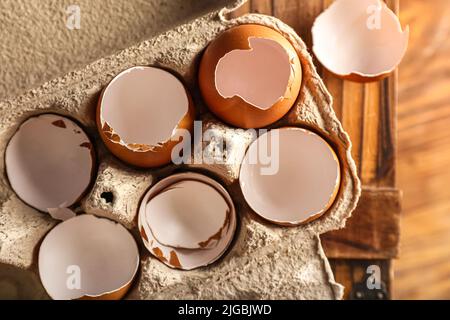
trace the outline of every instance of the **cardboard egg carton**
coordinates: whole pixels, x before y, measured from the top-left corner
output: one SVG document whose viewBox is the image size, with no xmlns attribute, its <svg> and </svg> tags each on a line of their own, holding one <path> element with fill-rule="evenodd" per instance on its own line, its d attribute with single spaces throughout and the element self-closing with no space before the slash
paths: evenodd
<svg viewBox="0 0 450 320">
<path fill-rule="evenodd" d="M 75 118 L 84 126 L 93 140 L 98 154 L 98 174 L 90 192 L 83 200 L 77 210 L 115 220 L 133 231 L 141 248 L 141 263 L 140 274 L 128 298 L 138 299 L 340 299 L 343 293 L 343 287 L 336 283 L 320 243 L 319 234 L 342 228 L 356 205 L 361 191 L 355 164 L 351 157 L 351 143 L 332 109 L 332 99 L 319 76 L 304 43 L 290 27 L 274 17 L 252 14 L 228 20 L 229 13 L 245 1 L 227 0 L 228 7 L 204 15 L 109 57 L 97 61 L 80 70 L 49 82 L 16 98 L 0 103 L 0 148 L 4 151 L 9 139 L 23 121 L 33 115 L 48 112 L 54 112 Z M 252 136 L 241 130 L 227 126 L 211 115 L 203 102 L 198 89 L 197 74 L 199 59 L 206 46 L 224 30 L 241 24 L 260 24 L 273 28 L 290 40 L 299 54 L 303 70 L 303 82 L 299 98 L 289 113 L 270 128 L 286 126 L 304 126 L 322 134 L 334 148 L 341 162 L 342 179 L 339 193 L 332 207 L 320 218 L 306 225 L 292 228 L 275 226 L 264 221 L 251 211 L 243 198 L 238 182 L 239 164 L 191 164 L 179 166 L 170 165 L 156 170 L 139 170 L 126 165 L 115 158 L 105 149 L 96 131 L 95 111 L 100 92 L 116 74 L 132 66 L 144 65 L 163 66 L 181 75 L 192 94 L 197 111 L 197 120 L 203 121 L 203 131 L 210 129 L 221 135 L 227 147 L 223 152 L 229 157 L 243 152 L 251 142 Z M 150 255 L 142 245 L 136 227 L 139 201 L 147 189 L 158 180 L 173 173 L 187 170 L 200 172 L 218 180 L 227 188 L 235 202 L 239 223 L 234 242 L 226 254 L 217 262 L 210 266 L 190 271 L 172 270 Z M 32 209 L 19 200 L 8 184 L 2 156 L 0 183 L 0 262 L 36 272 L 37 249 L 43 237 L 57 222 L 48 215 Z M 215 152 L 214 142 L 202 141 L 203 152 Z"/>
</svg>

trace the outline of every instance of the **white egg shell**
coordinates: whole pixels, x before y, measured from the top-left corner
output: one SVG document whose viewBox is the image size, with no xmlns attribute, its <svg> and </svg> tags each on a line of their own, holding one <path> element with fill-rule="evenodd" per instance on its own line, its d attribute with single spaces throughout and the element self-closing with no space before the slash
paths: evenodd
<svg viewBox="0 0 450 320">
<path fill-rule="evenodd" d="M 142 201 L 139 211 L 138 221 L 139 227 L 144 244 L 151 253 L 162 262 L 171 267 L 186 270 L 190 270 L 208 265 L 218 260 L 226 251 L 233 239 L 237 224 L 235 207 L 231 198 L 227 191 L 216 181 L 206 176 L 200 174 L 188 172 L 174 175 L 160 181 L 147 192 Z M 166 246 L 158 242 L 149 227 L 146 212 L 146 204 L 153 195 L 178 182 L 187 180 L 190 181 L 194 180 L 208 184 L 215 188 L 222 195 L 229 205 L 229 220 L 218 236 L 218 241 L 215 247 L 207 249 L 183 249 Z"/>
<path fill-rule="evenodd" d="M 73 121 L 65 117 L 53 114 L 44 114 L 29 119 L 24 122 L 10 140 L 5 153 L 5 163 L 7 176 L 12 188 L 25 203 L 43 212 L 54 209 L 71 206 L 79 200 L 87 190 L 93 177 L 94 159 L 93 146 L 85 132 Z"/>
<path fill-rule="evenodd" d="M 408 26 L 403 32 L 398 17 L 387 6 L 382 0 L 337 0 L 332 3 L 329 8 L 317 17 L 312 28 L 313 46 L 313 51 L 318 59 L 328 70 L 337 75 L 351 80 L 364 81 L 376 80 L 393 71 L 401 61 L 406 51 L 408 45 L 409 31 Z"/>
<path fill-rule="evenodd" d="M 177 248 L 192 249 L 201 249 L 212 248 L 216 246 L 218 242 L 217 236 L 227 224 L 230 209 L 228 204 L 224 197 L 213 187 L 208 184 L 199 181 L 191 180 L 185 180 L 172 185 L 150 199 L 146 206 L 146 214 L 147 222 L 154 237 L 163 245 Z"/>
<path fill-rule="evenodd" d="M 107 295 L 117 294 L 121 296 L 125 293 L 123 289 L 129 286 L 136 274 L 139 264 L 139 255 L 137 245 L 131 234 L 121 225 L 106 219 L 84 214 L 59 224 L 47 234 L 40 246 L 38 264 L 41 281 L 48 294 L 55 300 L 63 300 L 85 298 L 100 298 Z"/>
<path fill-rule="evenodd" d="M 275 129 L 264 134 L 251 144 L 241 165 L 239 181 L 245 199 L 251 208 L 258 214 L 269 221 L 282 225 L 297 225 L 308 222 L 324 213 L 332 204 L 338 191 L 340 183 L 340 167 L 338 159 L 334 152 L 327 142 L 318 135 L 310 131 L 299 128 L 290 127 L 279 129 Z"/>
</svg>

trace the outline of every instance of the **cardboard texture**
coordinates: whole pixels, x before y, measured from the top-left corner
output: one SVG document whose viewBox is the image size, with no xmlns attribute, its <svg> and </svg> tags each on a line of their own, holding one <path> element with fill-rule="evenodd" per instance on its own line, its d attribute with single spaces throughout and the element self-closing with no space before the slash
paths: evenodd
<svg viewBox="0 0 450 320">
<path fill-rule="evenodd" d="M 332 108 L 332 99 L 319 76 L 304 43 L 290 27 L 273 17 L 254 14 L 247 15 L 231 20 L 227 19 L 229 11 L 245 1 L 227 1 L 228 8 L 214 11 L 158 35 L 114 55 L 97 61 L 80 70 L 49 82 L 18 97 L 0 103 L 0 149 L 5 150 L 6 144 L 20 123 L 32 115 L 47 112 L 55 112 L 73 117 L 82 123 L 94 140 L 98 155 L 99 169 L 95 183 L 78 210 L 112 219 L 133 230 L 139 243 L 141 243 L 136 229 L 136 215 L 140 198 L 151 185 L 160 179 L 180 170 L 192 170 L 206 174 L 222 182 L 234 199 L 240 224 L 234 242 L 222 259 L 208 267 L 186 272 L 171 269 L 155 259 L 141 246 L 141 273 L 128 298 L 139 299 L 341 299 L 344 288 L 335 282 L 328 262 L 323 252 L 318 235 L 331 230 L 342 228 L 356 205 L 361 191 L 355 165 L 350 153 L 351 144 Z M 182 77 L 193 96 L 198 119 L 203 121 L 203 129 L 213 129 L 223 137 L 230 155 L 242 153 L 251 141 L 250 136 L 243 131 L 223 124 L 209 113 L 199 94 L 196 75 L 199 59 L 204 48 L 219 34 L 230 27 L 247 23 L 261 24 L 275 29 L 292 42 L 300 57 L 303 69 L 303 85 L 297 102 L 290 112 L 272 127 L 291 125 L 305 126 L 322 134 L 332 145 L 340 158 L 342 170 L 342 183 L 337 199 L 329 211 L 319 219 L 304 226 L 288 228 L 271 225 L 256 216 L 245 203 L 238 182 L 239 165 L 217 165 L 196 164 L 179 167 L 169 166 L 155 170 L 137 170 L 123 164 L 106 151 L 97 134 L 95 123 L 95 107 L 102 88 L 117 74 L 127 68 L 138 65 L 163 66 L 173 70 Z M 0 262 L 35 271 L 36 252 L 41 239 L 57 222 L 48 215 L 35 211 L 21 202 L 10 188 L 3 173 L 0 178 Z M 107 202 L 102 196 L 105 192 L 113 194 L 113 201 Z M 203 143 L 207 153 L 214 148 L 214 143 Z M 2 157 L 0 168 L 4 173 L 4 161 Z"/>
</svg>

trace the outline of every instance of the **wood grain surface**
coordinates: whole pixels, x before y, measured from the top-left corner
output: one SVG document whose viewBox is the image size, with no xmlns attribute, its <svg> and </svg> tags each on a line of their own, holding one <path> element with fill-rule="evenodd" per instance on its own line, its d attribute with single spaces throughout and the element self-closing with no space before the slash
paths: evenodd
<svg viewBox="0 0 450 320">
<path fill-rule="evenodd" d="M 399 238 L 399 224 L 401 208 L 399 191 L 392 188 L 376 188 L 364 187 L 362 193 L 359 203 L 353 215 L 354 218 L 348 220 L 345 228 L 337 232 L 331 232 L 321 236 L 322 243 L 326 246 L 327 257 L 345 259 L 389 259 L 398 256 Z M 390 214 L 382 214 L 387 212 Z"/>
<path fill-rule="evenodd" d="M 410 42 L 407 54 L 399 69 L 398 145 L 398 183 L 404 194 L 402 218 L 400 258 L 394 262 L 394 297 L 401 299 L 450 299 L 450 118 L 450 1 L 446 0 L 423 1 L 419 0 L 402 0 L 400 9 L 402 24 L 410 24 Z"/>
</svg>

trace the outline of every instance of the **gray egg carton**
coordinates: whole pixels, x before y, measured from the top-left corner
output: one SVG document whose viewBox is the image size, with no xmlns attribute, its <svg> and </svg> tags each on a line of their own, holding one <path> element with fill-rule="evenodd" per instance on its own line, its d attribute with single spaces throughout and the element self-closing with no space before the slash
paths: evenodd
<svg viewBox="0 0 450 320">
<path fill-rule="evenodd" d="M 360 193 L 360 186 L 354 161 L 351 157 L 351 143 L 332 109 L 332 99 L 319 76 L 304 43 L 292 29 L 276 18 L 264 15 L 252 14 L 228 20 L 229 11 L 246 1 L 227 0 L 228 7 L 208 13 L 107 58 L 101 59 L 80 70 L 49 82 L 18 97 L 0 103 L 0 149 L 4 151 L 7 143 L 20 124 L 30 116 L 47 112 L 54 112 L 75 118 L 83 125 L 95 143 L 98 156 L 98 174 L 90 191 L 75 210 L 115 220 L 131 230 L 140 244 L 142 261 L 139 276 L 127 298 L 134 299 L 341 299 L 344 287 L 336 283 L 319 239 L 319 234 L 342 228 L 356 206 Z M 332 207 L 319 219 L 300 227 L 278 227 L 263 221 L 245 203 L 238 182 L 239 164 L 221 165 L 196 164 L 177 166 L 170 165 L 156 170 L 139 170 L 126 165 L 115 158 L 105 149 L 96 131 L 95 111 L 100 92 L 116 74 L 132 66 L 143 65 L 163 66 L 173 70 L 183 78 L 193 96 L 198 119 L 203 121 L 204 130 L 210 129 L 221 135 L 227 146 L 226 155 L 240 154 L 248 147 L 252 137 L 244 131 L 225 125 L 211 115 L 202 101 L 197 84 L 198 61 L 205 47 L 224 30 L 237 25 L 250 23 L 265 25 L 278 31 L 291 41 L 300 56 L 303 70 L 303 83 L 298 101 L 288 114 L 271 127 L 292 126 L 304 126 L 319 132 L 332 144 L 341 162 L 342 179 L 339 193 Z M 143 246 L 137 231 L 137 211 L 140 199 L 148 188 L 158 180 L 180 170 L 191 170 L 207 174 L 221 182 L 229 191 L 235 202 L 239 223 L 235 239 L 227 253 L 213 265 L 191 271 L 182 271 L 169 268 L 150 255 Z M 24 204 L 11 189 L 5 176 L 4 160 L 2 156 L 0 183 L 0 262 L 37 273 L 36 261 L 39 244 L 47 232 L 58 223 L 47 214 L 38 212 Z M 213 152 L 215 143 L 205 143 L 204 152 Z"/>
</svg>

